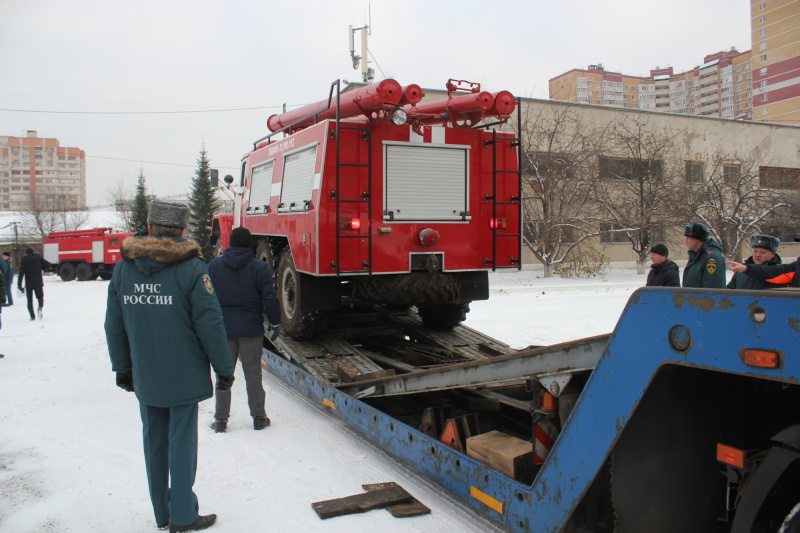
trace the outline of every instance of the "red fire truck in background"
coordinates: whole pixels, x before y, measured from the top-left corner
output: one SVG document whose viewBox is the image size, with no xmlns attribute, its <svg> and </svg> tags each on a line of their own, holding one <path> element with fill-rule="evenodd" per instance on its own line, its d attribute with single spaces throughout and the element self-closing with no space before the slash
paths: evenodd
<svg viewBox="0 0 800 533">
<path fill-rule="evenodd" d="M 340 315 L 342 308 L 355 309 L 377 305 L 416 307 L 425 325 L 443 331 L 463 321 L 472 301 L 488 298 L 488 270 L 521 267 L 521 183 L 519 169 L 519 135 L 490 131 L 480 124 L 489 118 L 508 119 L 518 104 L 510 92 L 487 93 L 474 83 L 449 80 L 447 99 L 421 103 L 424 93 L 418 85 L 401 86 L 396 80 L 389 79 L 341 94 L 338 81 L 333 83 L 327 100 L 268 118 L 270 134 L 254 142 L 252 151 L 245 155 L 238 186 L 230 175 L 225 180 L 235 195 L 234 214 L 215 217 L 211 236 L 219 251 L 227 247 L 230 230 L 240 225 L 251 230 L 257 257 L 268 264 L 275 279 L 282 310 L 282 325 L 287 334 L 298 339 L 313 337 L 325 324 L 324 317 Z"/>
<path fill-rule="evenodd" d="M 71 281 L 76 278 L 80 281 L 95 280 L 98 276 L 107 281 L 111 278 L 115 264 L 121 258 L 120 247 L 122 241 L 135 233 L 111 233 L 112 228 L 94 228 L 92 229 L 49 233 L 43 241 L 43 257 L 56 268 L 56 272 L 63 281 Z"/>
</svg>

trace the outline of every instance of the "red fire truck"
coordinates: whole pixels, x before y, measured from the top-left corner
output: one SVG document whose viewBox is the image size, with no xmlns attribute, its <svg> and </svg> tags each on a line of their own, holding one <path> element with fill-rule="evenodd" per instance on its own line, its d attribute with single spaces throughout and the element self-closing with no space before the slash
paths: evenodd
<svg viewBox="0 0 800 533">
<path fill-rule="evenodd" d="M 95 280 L 98 276 L 107 281 L 111 278 L 115 264 L 121 258 L 120 247 L 122 241 L 135 233 L 111 233 L 112 228 L 94 228 L 92 229 L 49 233 L 43 241 L 43 257 L 56 267 L 56 271 L 63 281 L 71 281 L 76 278 L 80 281 Z"/>
<path fill-rule="evenodd" d="M 489 130 L 509 118 L 518 104 L 510 92 L 488 93 L 473 83 L 450 79 L 446 99 L 421 103 L 424 94 L 418 85 L 403 86 L 390 78 L 353 91 L 339 92 L 339 81 L 333 83 L 327 100 L 268 118 L 270 134 L 254 142 L 252 151 L 244 155 L 239 185 L 228 175 L 225 180 L 235 195 L 234 214 L 215 217 L 211 236 L 219 251 L 227 247 L 230 229 L 240 225 L 252 231 L 257 258 L 267 262 L 274 276 L 282 310 L 282 325 L 286 333 L 297 339 L 310 338 L 344 307 L 355 309 L 379 305 L 416 308 L 426 326 L 446 331 L 465 319 L 471 301 L 488 298 L 488 270 L 521 267 L 521 185 L 519 169 L 519 135 Z M 484 127 L 486 119 L 500 119 Z"/>
</svg>

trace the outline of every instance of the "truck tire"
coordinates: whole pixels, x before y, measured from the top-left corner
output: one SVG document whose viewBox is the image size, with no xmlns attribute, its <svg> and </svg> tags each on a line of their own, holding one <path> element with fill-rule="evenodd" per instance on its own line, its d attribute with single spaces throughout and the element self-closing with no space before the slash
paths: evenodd
<svg viewBox="0 0 800 533">
<path fill-rule="evenodd" d="M 78 264 L 75 268 L 75 277 L 80 281 L 88 281 L 96 279 L 96 274 L 90 264 L 83 262 Z"/>
<path fill-rule="evenodd" d="M 411 305 L 432 304 L 446 304 L 451 303 L 459 297 L 460 282 L 457 276 L 450 274 L 419 272 L 413 272 L 408 274 L 390 275 L 374 275 L 356 279 L 355 297 L 372 303 L 383 304 L 404 304 Z"/>
<path fill-rule="evenodd" d="M 255 253 L 257 259 L 265 263 L 268 267 L 273 280 L 273 284 L 277 287 L 277 274 L 279 267 L 279 263 L 281 254 L 276 255 L 269 243 L 266 239 L 261 239 L 258 243 Z"/>
<path fill-rule="evenodd" d="M 303 281 L 301 275 L 296 271 L 291 252 L 287 249 L 281 256 L 278 269 L 278 275 L 277 292 L 281 310 L 281 325 L 285 333 L 296 340 L 306 340 L 311 338 L 315 335 L 314 324 L 317 313 L 307 311 L 304 307 Z"/>
<path fill-rule="evenodd" d="M 470 309 L 468 303 L 455 303 L 453 304 L 423 305 L 418 307 L 418 313 L 424 325 L 429 328 L 440 331 L 447 331 L 452 329 L 466 319 L 466 316 Z"/>
<path fill-rule="evenodd" d="M 786 517 L 785 517 L 780 530 L 783 533 L 800 533 L 800 502 L 798 502 L 790 511 Z"/>
<path fill-rule="evenodd" d="M 62 281 L 68 282 L 74 280 L 76 276 L 75 267 L 72 263 L 62 263 L 58 268 L 58 274 Z"/>
</svg>

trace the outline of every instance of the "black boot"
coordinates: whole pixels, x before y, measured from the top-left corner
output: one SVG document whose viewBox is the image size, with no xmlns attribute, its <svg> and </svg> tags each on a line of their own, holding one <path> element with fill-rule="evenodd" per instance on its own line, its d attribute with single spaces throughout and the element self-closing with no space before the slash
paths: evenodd
<svg viewBox="0 0 800 533">
<path fill-rule="evenodd" d="M 227 426 L 227 420 L 215 419 L 216 420 L 212 423 L 210 427 L 217 433 L 222 433 L 226 432 Z"/>
<path fill-rule="evenodd" d="M 212 526 L 215 522 L 217 518 L 217 515 L 213 514 L 203 516 L 199 516 L 196 522 L 190 525 L 180 526 L 170 524 L 169 529 L 170 533 L 198 531 L 206 529 Z"/>
<path fill-rule="evenodd" d="M 264 416 L 265 417 L 253 417 L 253 424 L 254 430 L 262 430 L 269 426 L 271 422 L 268 417 Z"/>
</svg>

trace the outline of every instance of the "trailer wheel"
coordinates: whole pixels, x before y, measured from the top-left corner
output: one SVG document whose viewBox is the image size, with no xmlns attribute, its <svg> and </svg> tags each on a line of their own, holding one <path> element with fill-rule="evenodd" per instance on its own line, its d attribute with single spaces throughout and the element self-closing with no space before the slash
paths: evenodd
<svg viewBox="0 0 800 533">
<path fill-rule="evenodd" d="M 784 520 L 780 530 L 783 533 L 800 533 L 800 502 L 798 502 L 790 511 Z"/>
<path fill-rule="evenodd" d="M 281 325 L 286 334 L 298 340 L 305 340 L 314 336 L 313 324 L 317 313 L 308 311 L 304 308 L 303 297 L 303 281 L 301 275 L 296 271 L 292 256 L 288 249 L 281 256 L 279 264 L 277 289 L 281 310 Z"/>
<path fill-rule="evenodd" d="M 87 263 L 83 262 L 78 264 L 75 268 L 75 277 L 77 277 L 78 281 L 88 281 L 96 279 L 96 274 L 93 270 L 91 265 Z"/>
<path fill-rule="evenodd" d="M 75 267 L 72 263 L 62 263 L 58 269 L 58 274 L 62 281 L 68 282 L 74 280 L 76 276 Z"/>
<path fill-rule="evenodd" d="M 452 329 L 466 319 L 466 315 L 470 310 L 468 302 L 459 304 L 442 304 L 418 306 L 418 313 L 424 325 L 432 329 L 440 331 L 447 331 Z"/>
</svg>

